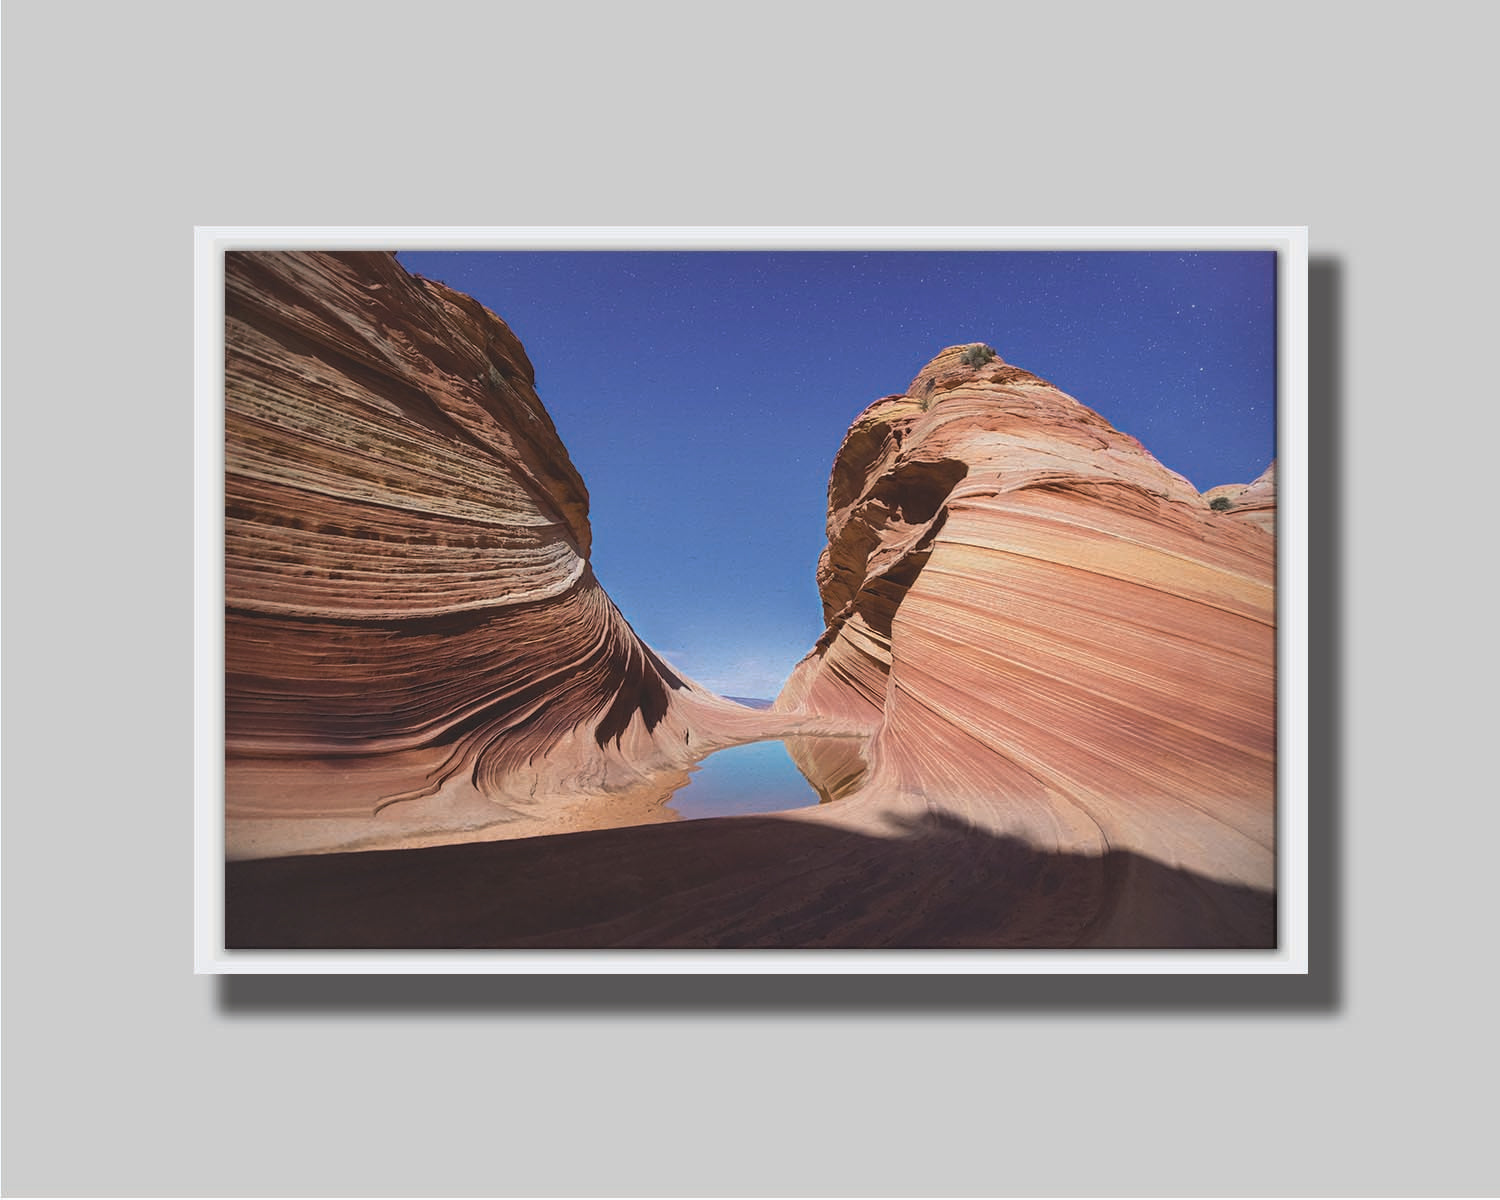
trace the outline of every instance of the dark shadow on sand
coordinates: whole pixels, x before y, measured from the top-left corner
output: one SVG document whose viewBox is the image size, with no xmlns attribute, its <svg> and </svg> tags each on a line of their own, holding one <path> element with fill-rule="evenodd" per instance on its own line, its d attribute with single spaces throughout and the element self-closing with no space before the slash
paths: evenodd
<svg viewBox="0 0 1500 1200">
<path fill-rule="evenodd" d="M 715 819 L 420 849 L 298 856 L 230 863 L 226 872 L 226 945 L 232 949 L 867 949 L 1122 948 L 1132 949 L 1275 948 L 1275 896 L 1115 850 L 1100 857 L 1042 852 L 1013 837 L 992 834 L 945 813 L 927 813 L 919 818 L 889 818 L 872 833 L 772 816 Z"/>
</svg>

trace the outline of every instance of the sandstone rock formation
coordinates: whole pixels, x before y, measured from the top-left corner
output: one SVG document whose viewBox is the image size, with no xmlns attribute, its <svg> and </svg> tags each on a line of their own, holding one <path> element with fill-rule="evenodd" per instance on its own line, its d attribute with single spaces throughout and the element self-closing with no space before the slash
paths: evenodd
<svg viewBox="0 0 1500 1200">
<path fill-rule="evenodd" d="M 636 636 L 591 575 L 587 492 L 534 389 L 533 367 L 509 327 L 473 299 L 409 274 L 388 254 L 234 252 L 226 255 L 225 630 L 226 834 L 230 856 L 466 837 L 542 810 L 577 809 L 583 797 L 620 794 L 666 770 L 682 768 L 711 743 L 734 740 L 744 714 L 671 670 Z M 639 816 L 664 790 L 649 786 Z M 698 747 L 689 746 L 692 721 L 702 725 Z"/>
<path fill-rule="evenodd" d="M 1032 374 L 959 346 L 941 352 L 901 395 L 880 399 L 856 418 L 834 464 L 820 586 L 828 628 L 768 713 L 718 699 L 671 670 L 637 639 L 588 571 L 587 496 L 535 394 L 530 364 L 506 325 L 467 297 L 407 275 L 387 255 L 230 255 L 228 292 L 226 718 L 230 857 L 225 895 L 229 947 L 890 947 L 1263 947 L 1275 944 L 1274 475 L 1202 495 L 1097 414 Z M 691 762 L 718 745 L 782 735 L 826 804 L 770 816 L 617 827 L 622 796 L 648 820 Z M 286 856 L 294 850 L 485 842 Z M 603 799 L 616 806 L 608 821 L 587 817 Z"/>
<path fill-rule="evenodd" d="M 1095 859 L 1123 851 L 1268 896 L 1275 888 L 1275 740 L 1274 475 L 1203 495 L 1090 409 L 1026 372 L 955 345 L 935 357 L 902 395 L 877 401 L 856 419 L 835 461 L 829 495 L 829 545 L 817 572 L 829 630 L 788 683 L 778 708 L 843 716 L 869 727 L 868 770 L 855 776 L 830 742 L 793 742 L 794 758 L 814 782 L 853 811 L 878 810 L 881 820 L 939 811 L 1044 852 Z M 1269 944 L 1268 904 L 1207 913 L 1188 893 L 1165 903 L 1101 872 L 1095 911 L 1077 930 L 1083 943 L 1122 944 L 1169 919 L 1230 944 Z M 1216 494 L 1231 498 L 1227 512 L 1210 506 Z"/>
<path fill-rule="evenodd" d="M 1233 513 L 1236 519 L 1250 522 L 1270 534 L 1275 534 L 1276 490 L 1274 462 L 1253 482 L 1247 485 L 1221 485 L 1204 492 L 1204 498 L 1212 505 L 1227 513 Z"/>
</svg>

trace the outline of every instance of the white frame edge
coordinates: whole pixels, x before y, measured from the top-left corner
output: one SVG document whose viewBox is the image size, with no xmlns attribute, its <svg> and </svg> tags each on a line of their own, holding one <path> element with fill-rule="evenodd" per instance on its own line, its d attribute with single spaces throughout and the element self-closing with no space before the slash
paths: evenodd
<svg viewBox="0 0 1500 1200">
<path fill-rule="evenodd" d="M 194 969 L 197 974 L 1273 974 L 1309 973 L 1308 721 L 1308 235 L 1306 227 L 525 227 L 195 227 L 194 568 L 195 713 L 194 730 Z M 1272 951 L 1126 950 L 916 950 L 276 951 L 226 950 L 223 945 L 224 893 L 223 782 L 223 251 L 235 249 L 903 250 L 1133 250 L 1274 250 L 1278 253 L 1277 304 L 1278 948 Z"/>
</svg>

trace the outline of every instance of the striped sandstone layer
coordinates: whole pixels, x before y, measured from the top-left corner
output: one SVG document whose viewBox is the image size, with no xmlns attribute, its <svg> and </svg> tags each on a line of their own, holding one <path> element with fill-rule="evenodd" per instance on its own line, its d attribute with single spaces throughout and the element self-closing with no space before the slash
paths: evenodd
<svg viewBox="0 0 1500 1200">
<path fill-rule="evenodd" d="M 962 345 L 939 353 L 903 394 L 877 401 L 856 419 L 834 463 L 829 500 L 829 543 L 817 573 L 828 630 L 785 687 L 777 708 L 849 718 L 869 729 L 868 769 L 854 776 L 832 742 L 792 743 L 799 767 L 839 804 L 889 821 L 940 813 L 1038 852 L 1100 863 L 1083 944 L 1127 944 L 1171 922 L 1216 945 L 1271 944 L 1275 877 L 1275 495 L 1272 469 L 1252 484 L 1200 493 L 1097 414 L 1044 381 L 997 359 L 969 366 Z M 1233 886 L 1236 904 L 1209 905 L 1190 888 L 1164 897 L 1135 888 L 1125 875 L 1150 861 Z M 1106 857 L 1124 853 L 1131 866 L 1105 871 Z"/>
<path fill-rule="evenodd" d="M 390 254 L 233 252 L 226 255 L 225 628 L 226 837 L 231 858 L 340 847 L 408 844 L 609 823 L 589 797 L 624 802 L 628 819 L 663 819 L 661 773 L 680 771 L 705 750 L 758 731 L 769 719 L 713 696 L 672 670 L 638 639 L 591 574 L 587 492 L 535 391 L 533 365 L 507 325 L 470 297 L 408 274 Z"/>
</svg>

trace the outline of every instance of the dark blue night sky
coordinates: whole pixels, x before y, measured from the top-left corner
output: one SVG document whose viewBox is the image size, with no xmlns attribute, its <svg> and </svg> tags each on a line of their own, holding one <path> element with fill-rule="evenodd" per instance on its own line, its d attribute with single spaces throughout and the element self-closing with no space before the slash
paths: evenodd
<svg viewBox="0 0 1500 1200">
<path fill-rule="evenodd" d="M 641 636 L 699 682 L 727 694 L 770 697 L 823 630 L 814 572 L 825 538 L 826 490 L 832 459 L 852 418 L 878 396 L 902 392 L 919 369 L 944 346 L 981 341 L 1092 407 L 1201 489 L 1255 479 L 1275 456 L 1275 255 L 1270 252 L 431 252 L 400 253 L 406 268 L 471 294 L 501 316 L 520 337 L 536 369 L 537 388 L 591 494 L 595 573 Z"/>
</svg>

